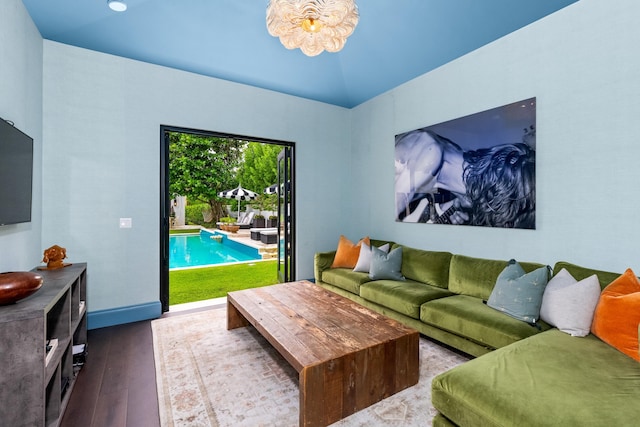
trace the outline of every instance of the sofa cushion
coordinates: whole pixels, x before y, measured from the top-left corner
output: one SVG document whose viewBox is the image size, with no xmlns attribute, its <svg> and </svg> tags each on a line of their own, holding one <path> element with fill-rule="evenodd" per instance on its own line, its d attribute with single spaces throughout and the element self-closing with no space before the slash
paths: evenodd
<svg viewBox="0 0 640 427">
<path fill-rule="evenodd" d="M 349 268 L 353 269 L 355 266 L 359 257 L 361 243 L 364 242 L 370 245 L 369 237 L 362 238 L 356 245 L 347 238 L 345 236 L 341 235 L 339 239 L 338 245 L 334 259 L 331 268 Z"/>
<path fill-rule="evenodd" d="M 388 254 L 376 247 L 371 247 L 371 260 L 369 272 L 369 277 L 373 280 L 393 280 L 404 281 L 405 279 L 401 273 L 402 259 L 402 247 L 393 248 Z"/>
<path fill-rule="evenodd" d="M 455 295 L 448 297 L 427 302 L 421 307 L 420 320 L 427 324 L 438 327 L 447 331 L 466 338 L 490 348 L 499 348 L 551 328 L 544 322 L 538 322 L 536 327 L 506 315 L 487 306 L 481 299 L 465 295 Z"/>
<path fill-rule="evenodd" d="M 579 281 L 584 279 L 596 273 L 602 290 L 609 284 L 619 277 L 620 273 L 597 270 L 579 266 L 568 262 L 561 261 L 554 264 L 554 274 L 557 274 L 564 267 L 575 279 Z"/>
<path fill-rule="evenodd" d="M 488 299 L 495 285 L 498 276 L 509 263 L 505 260 L 494 260 L 470 257 L 461 255 L 454 254 L 451 259 L 449 278 L 449 290 L 457 294 L 473 296 L 484 300 Z M 521 262 L 520 264 L 527 273 L 545 265 L 537 263 Z"/>
<path fill-rule="evenodd" d="M 448 252 L 442 252 L 422 250 L 403 246 L 402 274 L 408 279 L 428 284 L 434 286 L 446 289 L 448 288 L 450 262 L 452 254 Z"/>
<path fill-rule="evenodd" d="M 420 319 L 420 306 L 427 301 L 452 295 L 449 291 L 441 288 L 410 280 L 400 282 L 391 280 L 377 280 L 364 283 L 360 286 L 360 296 L 365 299 L 393 310 L 397 312 L 416 319 Z"/>
<path fill-rule="evenodd" d="M 603 290 L 595 311 L 592 327 L 592 332 L 602 340 L 635 360 L 640 361 L 637 328 L 640 323 L 640 282 L 632 270 L 628 269 L 619 278 L 615 280 Z"/>
<path fill-rule="evenodd" d="M 344 268 L 327 269 L 323 271 L 321 277 L 321 281 L 332 285 L 358 295 L 360 292 L 360 288 L 361 284 L 370 281 L 368 273 L 359 272 L 355 272 L 350 269 Z"/>
<path fill-rule="evenodd" d="M 600 296 L 601 290 L 597 276 L 594 274 L 580 281 L 576 280 L 566 269 L 562 268 L 559 272 L 552 277 L 545 289 L 540 310 L 540 318 L 551 325 L 573 336 L 584 336 L 589 335 L 595 308 Z"/>
<path fill-rule="evenodd" d="M 534 325 L 539 319 L 542 299 L 551 271 L 550 267 L 541 267 L 527 274 L 517 261 L 511 260 L 508 266 L 502 271 L 498 277 L 494 288 L 487 302 L 488 306 L 515 318 Z"/>
<path fill-rule="evenodd" d="M 582 338 L 573 337 L 556 329 L 551 330 L 502 348 L 458 366 L 434 378 L 432 385 L 432 402 L 435 408 L 457 425 L 492 426 L 624 426 L 637 425 L 640 414 L 638 403 L 640 399 L 640 365 L 592 335 Z"/>
</svg>

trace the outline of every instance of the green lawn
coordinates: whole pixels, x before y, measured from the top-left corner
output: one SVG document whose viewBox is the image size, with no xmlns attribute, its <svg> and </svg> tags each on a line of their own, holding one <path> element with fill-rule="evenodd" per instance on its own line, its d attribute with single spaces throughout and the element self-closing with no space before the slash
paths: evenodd
<svg viewBox="0 0 640 427">
<path fill-rule="evenodd" d="M 172 305 L 226 296 L 227 292 L 270 285 L 278 283 L 277 274 L 277 260 L 252 263 L 246 263 L 224 266 L 169 271 L 170 287 L 169 303 Z"/>
</svg>

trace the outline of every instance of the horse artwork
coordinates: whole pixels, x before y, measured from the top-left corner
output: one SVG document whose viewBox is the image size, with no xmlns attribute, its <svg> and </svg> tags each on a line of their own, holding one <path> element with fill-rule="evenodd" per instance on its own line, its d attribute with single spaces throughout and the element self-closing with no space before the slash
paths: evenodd
<svg viewBox="0 0 640 427">
<path fill-rule="evenodd" d="M 479 113 L 396 135 L 395 140 L 395 208 L 396 222 L 467 225 L 508 228 L 535 229 L 535 206 L 536 98 L 531 98 Z"/>
</svg>

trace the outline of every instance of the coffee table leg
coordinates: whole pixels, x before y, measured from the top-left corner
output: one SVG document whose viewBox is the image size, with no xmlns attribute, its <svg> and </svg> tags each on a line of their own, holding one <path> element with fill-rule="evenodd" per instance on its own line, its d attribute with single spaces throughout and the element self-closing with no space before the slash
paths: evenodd
<svg viewBox="0 0 640 427">
<path fill-rule="evenodd" d="M 299 427 L 323 427 L 327 425 L 325 421 L 326 413 L 326 409 L 324 405 L 324 364 L 304 368 L 300 373 L 299 380 L 300 405 L 299 410 Z"/>
<path fill-rule="evenodd" d="M 323 427 L 333 423 L 356 411 L 355 402 L 355 359 L 353 353 L 348 355 L 303 368 L 299 376 L 300 400 L 300 426 L 309 427 Z"/>
<path fill-rule="evenodd" d="M 246 319 L 236 308 L 228 299 L 227 302 L 227 330 L 229 330 L 241 327 L 247 327 L 250 323 Z"/>
</svg>

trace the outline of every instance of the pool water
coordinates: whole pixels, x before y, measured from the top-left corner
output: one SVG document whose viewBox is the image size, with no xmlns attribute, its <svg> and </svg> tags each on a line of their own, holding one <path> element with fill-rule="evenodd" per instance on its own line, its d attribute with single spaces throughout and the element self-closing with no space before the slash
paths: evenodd
<svg viewBox="0 0 640 427">
<path fill-rule="evenodd" d="M 211 238 L 212 233 L 202 232 L 198 235 L 178 235 L 170 236 L 169 241 L 169 269 L 200 266 L 256 260 L 261 259 L 257 249 L 232 241 L 223 236 L 222 242 L 218 242 Z"/>
</svg>

